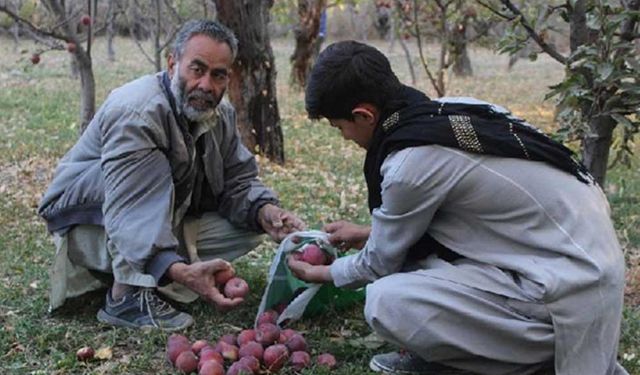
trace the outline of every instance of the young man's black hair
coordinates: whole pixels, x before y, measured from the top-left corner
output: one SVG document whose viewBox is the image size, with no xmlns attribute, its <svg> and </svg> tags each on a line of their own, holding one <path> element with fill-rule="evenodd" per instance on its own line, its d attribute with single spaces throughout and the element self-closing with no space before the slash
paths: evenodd
<svg viewBox="0 0 640 375">
<path fill-rule="evenodd" d="M 305 99 L 306 109 L 310 118 L 317 119 L 322 117 L 330 119 L 344 119 L 353 120 L 352 110 L 360 103 L 369 103 L 381 109 L 385 107 L 388 99 L 392 97 L 401 86 L 400 82 L 393 71 L 387 58 L 376 48 L 354 41 L 348 41 L 331 44 L 320 54 L 308 79 Z"/>
</svg>

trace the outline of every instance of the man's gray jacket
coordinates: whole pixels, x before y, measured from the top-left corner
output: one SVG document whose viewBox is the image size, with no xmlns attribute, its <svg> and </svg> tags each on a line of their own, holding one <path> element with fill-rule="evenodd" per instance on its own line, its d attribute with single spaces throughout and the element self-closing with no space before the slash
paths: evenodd
<svg viewBox="0 0 640 375">
<path fill-rule="evenodd" d="M 43 198 L 38 212 L 47 221 L 49 232 L 64 233 L 77 224 L 103 225 L 108 237 L 135 271 L 151 274 L 159 281 L 171 264 L 182 259 L 176 252 L 178 242 L 173 230 L 190 204 L 193 187 L 193 171 L 197 156 L 201 158 L 205 176 L 216 203 L 218 213 L 235 225 L 259 231 L 257 212 L 265 203 L 277 203 L 276 195 L 257 179 L 258 169 L 254 157 L 242 144 L 235 126 L 236 121 L 234 108 L 224 99 L 216 108 L 217 116 L 208 124 L 200 124 L 199 129 L 188 129 L 171 108 L 170 95 L 163 82 L 164 72 L 139 78 L 113 91 L 96 114 L 79 140 L 62 159 L 56 170 L 53 180 Z M 204 136 L 204 153 L 196 155 L 196 139 Z"/>
</svg>

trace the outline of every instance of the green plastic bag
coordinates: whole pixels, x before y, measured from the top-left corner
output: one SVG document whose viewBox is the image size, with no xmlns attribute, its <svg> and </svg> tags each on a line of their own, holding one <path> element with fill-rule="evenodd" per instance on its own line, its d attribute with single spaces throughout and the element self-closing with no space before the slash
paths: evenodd
<svg viewBox="0 0 640 375">
<path fill-rule="evenodd" d="M 350 290 L 337 288 L 332 284 L 320 284 L 308 283 L 297 278 L 292 274 L 286 263 L 286 258 L 291 252 L 300 250 L 311 243 L 318 245 L 321 249 L 334 258 L 338 257 L 338 250 L 328 242 L 328 234 L 320 231 L 307 231 L 294 233 L 286 237 L 280 245 L 270 268 L 267 284 L 256 318 L 256 322 L 261 313 L 268 309 L 282 310 L 278 319 L 278 323 L 297 320 L 304 316 L 311 316 L 325 312 L 330 307 L 337 309 L 345 308 L 356 302 L 364 300 L 365 294 L 364 288 L 356 290 Z M 297 238 L 301 241 L 295 244 L 292 238 Z"/>
</svg>

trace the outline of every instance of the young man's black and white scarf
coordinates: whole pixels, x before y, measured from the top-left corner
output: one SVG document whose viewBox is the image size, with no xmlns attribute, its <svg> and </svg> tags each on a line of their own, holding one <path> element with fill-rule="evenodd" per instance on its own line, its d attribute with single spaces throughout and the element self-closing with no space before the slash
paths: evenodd
<svg viewBox="0 0 640 375">
<path fill-rule="evenodd" d="M 594 181 L 584 166 L 573 158 L 573 152 L 562 144 L 553 140 L 522 120 L 496 110 L 489 105 L 458 103 L 448 103 L 432 101 L 421 92 L 404 85 L 399 94 L 382 112 L 380 120 L 367 151 L 364 168 L 368 191 L 368 200 L 370 212 L 381 205 L 381 189 L 382 177 L 379 172 L 383 162 L 390 153 L 401 149 L 426 145 L 438 145 L 455 148 L 474 153 L 545 162 L 552 166 L 571 174 L 583 183 L 590 183 Z M 437 247 L 441 245 L 427 235 L 415 246 L 433 248 L 443 257 L 451 258 L 445 254 L 441 254 Z"/>
</svg>

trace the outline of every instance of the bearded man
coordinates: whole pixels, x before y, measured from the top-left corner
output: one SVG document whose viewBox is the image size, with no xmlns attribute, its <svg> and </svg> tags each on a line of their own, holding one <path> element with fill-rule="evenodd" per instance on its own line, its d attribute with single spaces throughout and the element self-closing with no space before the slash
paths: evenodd
<svg viewBox="0 0 640 375">
<path fill-rule="evenodd" d="M 260 182 L 255 157 L 242 145 L 237 129 L 234 109 L 223 97 L 228 84 L 230 71 L 237 49 L 237 40 L 229 29 L 212 20 L 188 21 L 177 34 L 172 53 L 168 57 L 168 71 L 147 75 L 126 84 L 111 93 L 78 141 L 62 159 L 39 208 L 39 214 L 47 221 L 48 229 L 54 235 L 57 251 L 51 274 L 51 309 L 58 308 L 69 297 L 75 296 L 109 283 L 105 307 L 98 312 L 98 320 L 111 325 L 138 328 L 151 326 L 170 331 L 184 329 L 193 323 L 192 316 L 175 309 L 158 296 L 157 292 L 181 302 L 189 302 L 199 297 L 225 310 L 242 302 L 241 298 L 229 299 L 220 293 L 215 283 L 214 273 L 232 268 L 228 261 L 248 252 L 259 243 L 264 232 L 278 242 L 289 233 L 304 228 L 304 223 L 295 215 L 280 208 L 276 194 Z"/>
</svg>

